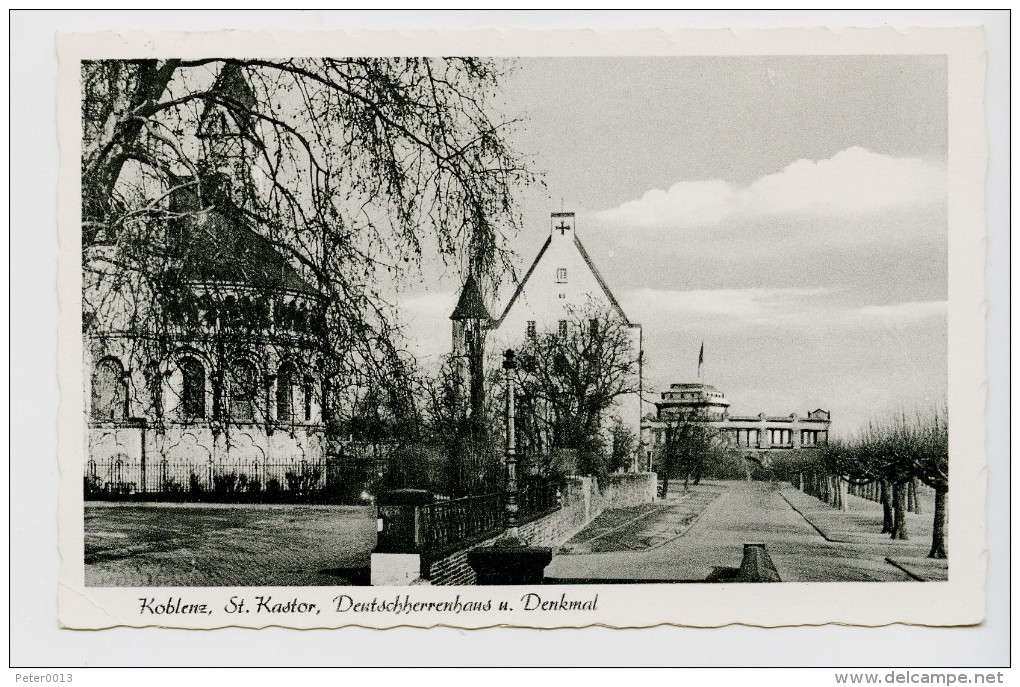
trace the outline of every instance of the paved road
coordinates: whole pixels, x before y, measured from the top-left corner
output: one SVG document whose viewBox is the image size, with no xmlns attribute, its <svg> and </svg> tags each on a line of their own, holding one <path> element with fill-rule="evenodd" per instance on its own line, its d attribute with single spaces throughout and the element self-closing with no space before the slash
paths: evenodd
<svg viewBox="0 0 1020 687">
<path fill-rule="evenodd" d="M 666 580 L 703 581 L 719 568 L 738 568 L 744 542 L 764 541 L 783 581 L 884 581 L 913 579 L 903 570 L 885 561 L 892 556 L 908 569 L 928 579 L 945 579 L 945 565 L 924 560 L 930 529 L 930 515 L 910 516 L 911 542 L 893 542 L 878 533 L 881 507 L 851 496 L 851 513 L 841 513 L 795 490 L 783 492 L 801 511 L 795 510 L 774 484 L 710 481 L 657 505 L 608 512 L 570 541 L 546 569 L 547 577 L 563 580 Z M 278 586 L 367 584 L 367 568 L 376 537 L 373 507 L 161 504 L 87 504 L 85 513 L 85 581 L 90 586 Z"/>
<path fill-rule="evenodd" d="M 620 546 L 611 551 L 556 555 L 546 571 L 547 577 L 559 579 L 672 580 L 703 581 L 717 569 L 740 567 L 744 542 L 764 541 L 783 581 L 907 581 L 911 577 L 885 561 L 885 548 L 877 545 L 829 542 L 783 499 L 775 485 L 755 482 L 728 482 L 698 485 L 694 492 L 722 491 L 721 495 L 711 500 L 701 499 L 704 509 L 687 532 L 645 549 Z M 672 507 L 667 500 L 662 512 L 667 515 Z"/>
<path fill-rule="evenodd" d="M 85 514 L 85 583 L 90 586 L 271 586 L 342 585 L 363 583 L 375 537 L 374 508 L 339 506 L 148 504 L 87 504 Z"/>
</svg>

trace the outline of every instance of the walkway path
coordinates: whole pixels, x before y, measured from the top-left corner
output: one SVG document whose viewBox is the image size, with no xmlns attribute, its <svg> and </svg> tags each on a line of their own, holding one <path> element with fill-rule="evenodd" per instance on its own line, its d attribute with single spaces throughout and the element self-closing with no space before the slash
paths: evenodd
<svg viewBox="0 0 1020 687">
<path fill-rule="evenodd" d="M 947 560 L 935 560 L 927 558 L 931 543 L 933 520 L 933 502 L 922 492 L 921 514 L 907 513 L 908 541 L 891 541 L 888 534 L 881 534 L 883 516 L 881 504 L 852 495 L 847 497 L 847 511 L 840 511 L 811 496 L 786 485 L 781 491 L 782 496 L 796 510 L 829 542 L 855 544 L 851 549 L 882 557 L 888 563 L 895 566 L 916 580 L 946 580 L 948 573 Z"/>
<path fill-rule="evenodd" d="M 841 512 L 791 487 L 755 482 L 707 482 L 656 504 L 607 512 L 566 544 L 546 569 L 546 577 L 561 581 L 704 581 L 719 569 L 739 567 L 744 542 L 764 541 L 782 581 L 946 580 L 947 562 L 925 559 L 930 542 L 931 510 L 908 516 L 909 541 L 893 541 L 880 534 L 881 505 L 850 496 L 848 512 Z M 89 503 L 85 512 L 85 581 L 89 586 L 366 585 L 368 560 L 375 541 L 375 515 L 371 507 L 317 506 L 252 506 Z"/>
<path fill-rule="evenodd" d="M 723 493 L 725 489 L 705 486 L 693 489 L 663 504 L 650 504 L 633 508 L 613 510 L 604 513 L 562 547 L 560 552 L 573 554 L 630 551 L 644 551 L 662 546 L 686 533 L 693 525 L 709 504 Z"/>
<path fill-rule="evenodd" d="M 916 578 L 886 560 L 891 554 L 915 554 L 920 542 L 893 542 L 878 535 L 874 541 L 848 542 L 827 541 L 803 514 L 793 508 L 778 485 L 756 482 L 714 482 L 693 487 L 694 501 L 703 508 L 690 528 L 677 536 L 646 545 L 641 535 L 624 542 L 628 533 L 640 534 L 660 528 L 668 529 L 678 513 L 683 511 L 683 502 L 665 501 L 655 512 L 644 514 L 631 526 L 603 536 L 585 551 L 583 531 L 565 550 L 579 553 L 558 553 L 546 571 L 546 577 L 564 581 L 574 579 L 703 581 L 718 568 L 739 568 L 744 542 L 764 541 L 782 581 L 908 581 Z M 800 496 L 825 505 L 796 491 Z"/>
</svg>

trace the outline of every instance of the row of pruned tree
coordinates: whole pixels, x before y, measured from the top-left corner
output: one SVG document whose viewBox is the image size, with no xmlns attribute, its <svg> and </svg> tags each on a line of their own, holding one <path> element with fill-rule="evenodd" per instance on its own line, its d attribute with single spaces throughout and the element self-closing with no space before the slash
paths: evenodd
<svg viewBox="0 0 1020 687">
<path fill-rule="evenodd" d="M 904 415 L 885 423 L 871 423 L 865 431 L 849 439 L 831 441 L 808 469 L 813 467 L 831 477 L 858 488 L 869 486 L 883 505 L 883 533 L 889 533 L 892 539 L 907 540 L 907 513 L 911 508 L 912 493 L 916 499 L 915 480 L 919 480 L 935 491 L 932 542 L 929 558 L 946 558 L 946 512 L 948 497 L 948 429 L 945 412 L 934 412 L 909 418 Z"/>
</svg>

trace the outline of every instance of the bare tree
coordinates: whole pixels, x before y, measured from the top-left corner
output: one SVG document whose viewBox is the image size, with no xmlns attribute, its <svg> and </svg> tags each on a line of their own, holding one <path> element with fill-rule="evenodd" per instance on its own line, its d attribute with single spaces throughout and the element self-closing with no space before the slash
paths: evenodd
<svg viewBox="0 0 1020 687">
<path fill-rule="evenodd" d="M 492 426 L 491 421 L 500 415 L 490 407 L 484 407 L 481 412 L 468 413 L 470 400 L 464 392 L 463 381 L 458 375 L 456 362 L 448 360 L 435 375 L 421 375 L 417 393 L 423 418 L 422 441 L 438 448 L 443 458 L 443 463 L 436 467 L 444 473 L 445 494 L 455 497 L 476 493 L 490 493 L 501 489 L 502 471 L 500 463 L 502 452 L 499 442 L 499 428 Z"/>
<path fill-rule="evenodd" d="M 397 378 L 405 372 L 392 311 L 378 285 L 416 269 L 423 254 L 438 254 L 451 265 L 469 269 L 480 278 L 494 279 L 505 259 L 504 237 L 519 226 L 513 188 L 532 179 L 505 140 L 514 123 L 493 117 L 502 63 L 471 58 L 223 59 L 86 61 L 82 63 L 82 231 L 85 280 L 83 323 L 88 337 L 127 331 L 145 333 L 133 342 L 146 349 L 138 359 L 158 359 L 179 342 L 215 332 L 248 341 L 281 314 L 291 320 L 301 343 L 321 374 L 324 409 L 350 380 Z M 243 281 L 247 291 L 214 292 L 210 284 Z M 300 297 L 278 304 L 280 291 L 298 292 Z M 237 261 L 239 246 L 248 253 Z"/>
<path fill-rule="evenodd" d="M 581 473 L 605 477 L 608 468 L 603 433 L 607 427 L 613 407 L 621 397 L 638 392 L 638 360 L 630 328 L 611 312 L 591 305 L 569 311 L 565 331 L 538 332 L 519 346 L 519 382 L 522 399 L 521 416 L 528 414 L 533 432 L 547 436 L 544 444 L 551 449 L 574 449 L 577 454 L 577 468 Z"/>
<path fill-rule="evenodd" d="M 878 434 L 872 425 L 869 430 L 853 440 L 833 440 L 828 443 L 812 467 L 816 470 L 820 468 L 823 474 L 838 480 L 845 480 L 848 484 L 859 486 L 875 483 L 879 485 L 880 500 L 883 507 L 883 523 L 881 533 L 892 533 L 895 527 L 894 505 L 892 497 L 892 485 L 887 481 Z"/>
<path fill-rule="evenodd" d="M 945 411 L 932 413 L 927 419 L 919 415 L 912 429 L 911 435 L 911 460 L 914 470 L 914 475 L 935 491 L 935 498 L 933 519 L 932 542 L 928 557 L 940 559 L 947 558 L 948 554 L 946 543 L 946 516 L 949 486 L 948 471 L 948 425 Z"/>
<path fill-rule="evenodd" d="M 684 488 L 688 489 L 691 483 L 697 485 L 706 471 L 715 463 L 721 463 L 725 458 L 728 449 L 718 431 L 711 424 L 704 410 L 697 408 L 679 409 L 668 419 L 665 434 L 665 439 L 661 455 L 661 471 L 663 476 L 662 497 L 667 496 L 670 478 L 683 478 Z"/>
<path fill-rule="evenodd" d="M 624 470 L 633 467 L 637 445 L 637 437 L 618 416 L 613 418 L 610 430 L 612 445 L 609 466 L 610 471 Z"/>
<path fill-rule="evenodd" d="M 866 431 L 850 440 L 831 442 L 822 455 L 821 467 L 829 473 L 859 485 L 876 482 L 880 483 L 880 499 L 883 505 L 883 533 L 889 533 L 892 539 L 908 539 L 907 529 L 908 495 L 912 481 L 919 479 L 935 490 L 935 501 L 932 542 L 929 558 L 945 558 L 947 554 L 945 539 L 945 520 L 948 495 L 948 429 L 944 412 L 934 412 L 929 419 L 919 415 L 911 421 L 904 414 L 888 423 L 870 423 Z"/>
</svg>

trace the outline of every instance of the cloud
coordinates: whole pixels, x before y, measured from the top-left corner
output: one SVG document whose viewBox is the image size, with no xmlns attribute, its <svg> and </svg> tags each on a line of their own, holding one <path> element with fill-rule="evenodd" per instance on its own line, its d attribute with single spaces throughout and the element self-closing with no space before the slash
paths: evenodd
<svg viewBox="0 0 1020 687">
<path fill-rule="evenodd" d="M 911 322 L 946 315 L 947 301 L 911 301 L 907 302 L 876 306 L 864 306 L 857 311 L 859 316 L 866 320 L 890 322 L 894 323 Z"/>
<path fill-rule="evenodd" d="M 626 293 L 624 299 L 628 313 L 631 309 L 642 312 L 652 311 L 662 316 L 702 315 L 741 318 L 745 319 L 762 316 L 772 312 L 788 310 L 793 307 L 801 308 L 805 299 L 811 299 L 828 293 L 828 289 L 814 288 L 749 288 L 744 289 L 695 290 L 685 291 L 650 289 L 640 289 Z"/>
<path fill-rule="evenodd" d="M 596 219 L 604 223 L 636 228 L 712 226 L 735 220 L 782 216 L 823 217 L 858 216 L 894 210 L 933 206 L 944 200 L 946 187 L 945 172 L 941 165 L 916 158 L 899 158 L 875 153 L 859 147 L 850 147 L 825 160 L 797 160 L 779 172 L 762 177 L 745 186 L 737 186 L 724 180 L 680 181 L 666 190 L 654 189 L 645 193 L 642 197 L 596 214 Z"/>
<path fill-rule="evenodd" d="M 428 321 L 438 318 L 447 319 L 455 307 L 457 294 L 450 292 L 419 292 L 415 293 L 409 293 L 399 298 L 397 305 L 401 312 L 402 317 L 409 321 L 424 320 Z"/>
<path fill-rule="evenodd" d="M 648 328 L 663 329 L 683 328 L 685 324 L 697 323 L 699 327 L 739 328 L 747 326 L 796 329 L 807 326 L 812 328 L 867 327 L 886 327 L 897 324 L 910 324 L 946 315 L 946 301 L 914 301 L 875 305 L 861 305 L 843 302 L 833 290 L 822 288 L 750 288 L 744 289 L 699 290 L 683 291 L 652 289 L 638 289 L 622 293 L 623 307 L 633 320 L 646 323 Z"/>
</svg>

